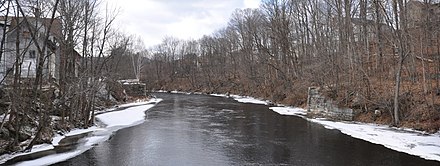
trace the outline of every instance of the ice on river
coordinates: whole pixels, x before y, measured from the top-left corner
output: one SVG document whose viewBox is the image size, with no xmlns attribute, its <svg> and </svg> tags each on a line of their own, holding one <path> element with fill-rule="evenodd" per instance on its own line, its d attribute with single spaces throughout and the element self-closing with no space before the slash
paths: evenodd
<svg viewBox="0 0 440 166">
<path fill-rule="evenodd" d="M 48 150 L 54 149 L 54 146 L 58 146 L 60 141 L 67 136 L 76 135 L 91 132 L 91 135 L 83 139 L 83 144 L 74 151 L 69 152 L 50 155 L 40 158 L 33 160 L 25 161 L 15 164 L 18 165 L 48 165 L 67 160 L 81 154 L 91 148 L 95 145 L 107 140 L 111 134 L 119 129 L 129 127 L 143 122 L 145 118 L 145 111 L 153 107 L 163 99 L 152 98 L 148 101 L 144 102 L 139 102 L 121 105 L 118 107 L 130 107 L 119 111 L 110 112 L 101 114 L 96 116 L 96 119 L 100 121 L 105 124 L 105 127 L 101 127 L 95 126 L 85 129 L 75 129 L 63 135 L 58 135 L 54 137 L 51 144 L 35 145 L 31 152 L 21 153 L 14 154 L 1 156 L 0 160 L 0 164 L 5 162 L 8 160 L 18 156 L 31 154 L 43 151 Z M 99 134 L 93 134 L 99 132 Z M 108 134 L 101 134 L 106 133 Z"/>
</svg>

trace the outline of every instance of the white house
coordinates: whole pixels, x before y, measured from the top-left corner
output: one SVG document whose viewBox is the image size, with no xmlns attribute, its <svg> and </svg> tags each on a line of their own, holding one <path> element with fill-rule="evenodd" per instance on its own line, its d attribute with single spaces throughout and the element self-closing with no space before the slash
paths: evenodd
<svg viewBox="0 0 440 166">
<path fill-rule="evenodd" d="M 2 58 L 0 62 L 0 79 L 11 77 L 14 72 L 15 65 L 19 65 L 21 70 L 21 78 L 35 78 L 39 57 L 44 55 L 44 62 L 43 75 L 44 79 L 55 78 L 58 76 L 56 68 L 56 59 L 60 52 L 58 41 L 62 35 L 61 28 L 61 24 L 59 20 L 55 20 L 52 25 L 49 35 L 49 41 L 46 46 L 44 53 L 40 56 L 37 44 L 43 51 L 43 42 L 45 38 L 44 34 L 50 24 L 50 19 L 44 18 L 27 17 L 27 23 L 23 17 L 8 17 L 6 21 L 5 17 L 4 17 L 0 17 L 0 22 L 5 23 L 1 26 L 7 26 L 4 46 Z M 32 37 L 32 32 L 36 38 L 35 42 Z"/>
</svg>

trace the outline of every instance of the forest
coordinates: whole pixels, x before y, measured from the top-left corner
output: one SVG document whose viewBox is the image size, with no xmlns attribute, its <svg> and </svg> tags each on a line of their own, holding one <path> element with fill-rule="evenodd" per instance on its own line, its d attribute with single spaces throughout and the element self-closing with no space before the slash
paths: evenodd
<svg viewBox="0 0 440 166">
<path fill-rule="evenodd" d="M 254 96 L 289 105 L 306 107 L 308 87 L 320 87 L 325 96 L 336 101 L 340 107 L 353 108 L 357 113 L 355 121 L 380 123 L 413 128 L 432 132 L 436 132 L 440 126 L 440 91 L 439 87 L 440 75 L 440 27 L 440 5 L 438 1 L 392 0 L 299 0 L 264 0 L 259 9 L 237 9 L 230 18 L 228 25 L 212 34 L 197 40 L 182 40 L 172 37 L 165 38 L 162 43 L 150 49 L 144 61 L 140 78 L 152 89 L 188 91 L 212 93 L 227 93 Z M 377 109 L 383 113 L 378 118 L 373 114 Z"/>
</svg>

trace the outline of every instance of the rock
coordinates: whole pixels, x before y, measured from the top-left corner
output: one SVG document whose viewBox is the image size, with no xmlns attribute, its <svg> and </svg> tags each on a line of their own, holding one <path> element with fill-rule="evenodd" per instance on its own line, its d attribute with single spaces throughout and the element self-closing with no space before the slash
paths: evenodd
<svg viewBox="0 0 440 166">
<path fill-rule="evenodd" d="M 381 115 L 381 111 L 379 110 L 374 110 L 374 114 L 377 116 L 380 116 Z"/>
<path fill-rule="evenodd" d="M 127 95 L 135 97 L 142 97 L 146 96 L 146 85 L 142 83 L 132 83 L 130 84 L 123 84 L 123 87 Z"/>
</svg>

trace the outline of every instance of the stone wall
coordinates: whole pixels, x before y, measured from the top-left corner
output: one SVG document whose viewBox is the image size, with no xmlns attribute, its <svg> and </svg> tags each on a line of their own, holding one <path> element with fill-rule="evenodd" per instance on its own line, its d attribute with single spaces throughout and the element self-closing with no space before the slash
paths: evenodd
<svg viewBox="0 0 440 166">
<path fill-rule="evenodd" d="M 135 84 L 123 84 L 123 86 L 127 95 L 129 96 L 138 97 L 146 96 L 147 95 L 146 90 L 146 85 L 142 83 L 137 83 Z"/>
<path fill-rule="evenodd" d="M 338 108 L 337 104 L 333 101 L 330 99 L 328 99 L 323 96 L 319 93 L 320 88 L 316 87 L 309 87 L 308 92 L 307 108 L 309 113 L 319 115 L 321 115 L 327 118 L 334 120 L 341 120 L 352 121 L 353 119 L 354 113 L 353 115 L 353 110 L 349 108 Z"/>
</svg>

